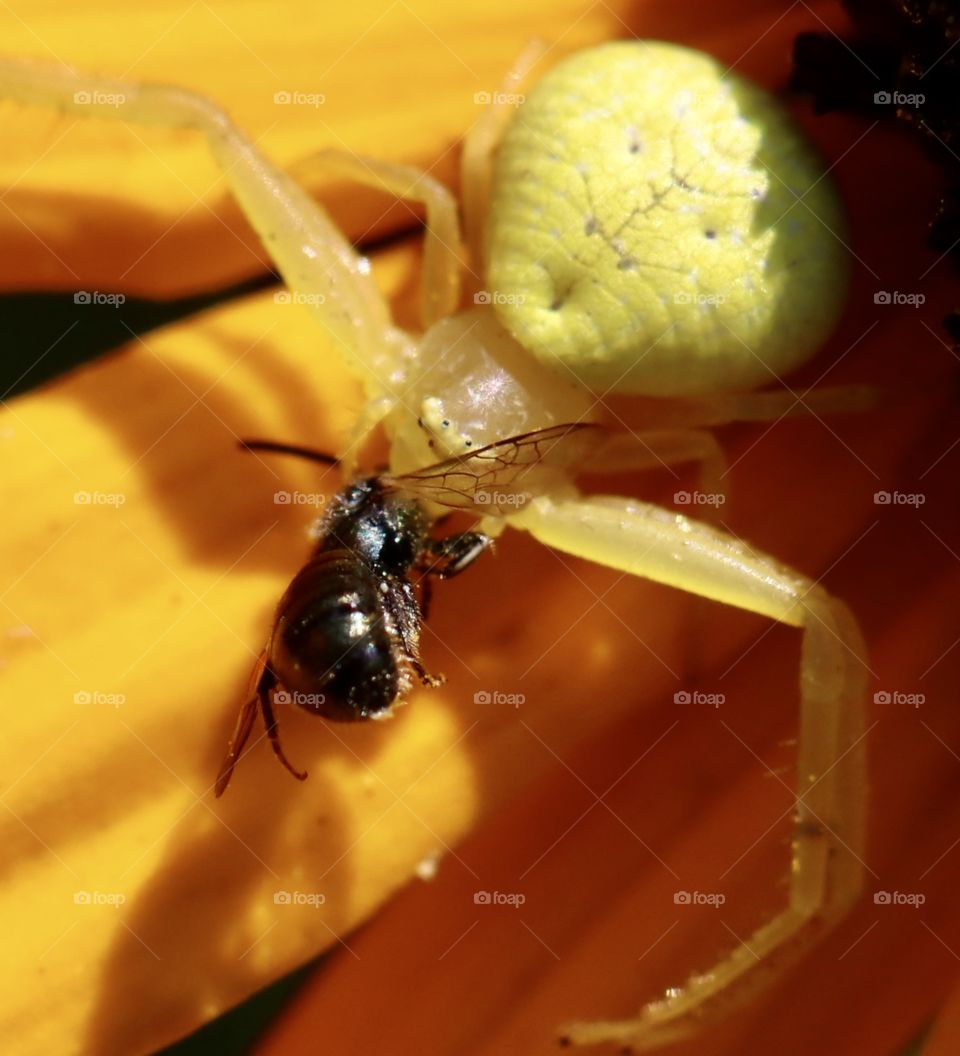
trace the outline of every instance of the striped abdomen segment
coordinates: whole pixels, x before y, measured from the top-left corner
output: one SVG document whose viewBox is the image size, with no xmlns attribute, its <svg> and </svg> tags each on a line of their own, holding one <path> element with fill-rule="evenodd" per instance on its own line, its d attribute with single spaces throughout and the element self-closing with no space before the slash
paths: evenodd
<svg viewBox="0 0 960 1056">
<path fill-rule="evenodd" d="M 399 678 L 390 629 L 387 625 L 379 580 L 367 565 L 347 550 L 319 552 L 295 577 L 279 603 L 274 633 L 269 646 L 268 663 L 282 687 L 291 694 L 292 701 L 310 711 L 341 722 L 365 719 L 387 708 L 397 696 Z"/>
</svg>

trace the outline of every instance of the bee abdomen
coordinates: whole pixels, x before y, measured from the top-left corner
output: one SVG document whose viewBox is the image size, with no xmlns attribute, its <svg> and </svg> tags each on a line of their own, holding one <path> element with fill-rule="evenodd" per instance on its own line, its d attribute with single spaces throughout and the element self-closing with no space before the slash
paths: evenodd
<svg viewBox="0 0 960 1056">
<path fill-rule="evenodd" d="M 389 707 L 398 694 L 399 677 L 378 579 L 367 565 L 347 550 L 320 551 L 295 577 L 280 602 L 268 660 L 279 682 L 292 694 L 294 702 L 312 712 L 343 722 L 367 718 Z"/>
</svg>

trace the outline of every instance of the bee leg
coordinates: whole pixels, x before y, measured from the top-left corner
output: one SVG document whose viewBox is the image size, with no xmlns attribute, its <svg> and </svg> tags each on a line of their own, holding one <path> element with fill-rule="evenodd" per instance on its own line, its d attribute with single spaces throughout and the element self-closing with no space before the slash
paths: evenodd
<svg viewBox="0 0 960 1056">
<path fill-rule="evenodd" d="M 220 769 L 214 787 L 215 795 L 218 799 L 226 789 L 231 779 L 235 766 L 248 739 L 256 717 L 260 688 L 267 666 L 267 651 L 266 647 L 260 652 L 248 682 L 248 696 L 240 711 L 235 728 L 230 740 L 228 750 Z"/>
<path fill-rule="evenodd" d="M 251 697 L 242 705 L 237 721 L 235 729 L 230 741 L 229 747 L 218 774 L 214 787 L 215 797 L 219 798 L 226 789 L 231 779 L 236 764 L 250 733 L 257 714 L 257 697 Z"/>
<path fill-rule="evenodd" d="M 430 541 L 425 559 L 416 566 L 422 573 L 418 583 L 421 592 L 419 604 L 423 621 L 428 618 L 432 599 L 433 590 L 432 577 L 441 578 L 450 578 L 458 574 L 471 565 L 493 542 L 493 538 L 477 532 L 466 532 Z"/>
<path fill-rule="evenodd" d="M 263 716 L 267 734 L 274 752 L 278 759 L 289 772 L 299 780 L 305 780 L 308 775 L 306 771 L 299 771 L 290 762 L 284 754 L 279 738 L 278 725 L 273 709 L 272 694 L 277 684 L 277 679 L 269 667 L 265 667 L 263 675 L 258 686 L 257 696 Z"/>
<path fill-rule="evenodd" d="M 419 629 L 424 613 L 418 603 L 411 583 L 403 581 L 390 589 L 385 596 L 385 604 L 399 639 L 404 659 L 417 675 L 424 685 L 435 687 L 441 685 L 446 679 L 442 676 L 434 676 L 428 673 L 421 662 L 419 652 Z"/>
<path fill-rule="evenodd" d="M 482 533 L 470 531 L 449 536 L 436 540 L 430 540 L 423 560 L 417 566 L 423 573 L 419 581 L 421 592 L 419 607 L 422 621 L 427 619 L 432 599 L 432 577 L 444 579 L 457 575 L 471 565 L 493 542 L 493 538 Z M 445 679 L 427 673 L 419 659 L 419 623 L 409 638 L 400 632 L 409 663 L 425 685 L 434 686 L 442 684 Z M 398 626 L 403 626 L 402 621 L 394 618 Z"/>
<path fill-rule="evenodd" d="M 433 588 L 432 581 L 426 571 L 418 582 L 421 592 L 419 601 L 422 618 L 427 621 L 432 600 Z"/>
<path fill-rule="evenodd" d="M 421 661 L 417 658 L 407 657 L 408 661 L 420 680 L 422 684 L 430 688 L 435 688 L 444 684 L 446 680 L 446 676 L 442 675 L 435 676 L 426 671 Z"/>
<path fill-rule="evenodd" d="M 493 542 L 492 537 L 479 532 L 470 531 L 449 536 L 428 542 L 428 551 L 432 558 L 424 568 L 426 575 L 434 576 L 441 579 L 452 578 L 470 566 Z"/>
</svg>

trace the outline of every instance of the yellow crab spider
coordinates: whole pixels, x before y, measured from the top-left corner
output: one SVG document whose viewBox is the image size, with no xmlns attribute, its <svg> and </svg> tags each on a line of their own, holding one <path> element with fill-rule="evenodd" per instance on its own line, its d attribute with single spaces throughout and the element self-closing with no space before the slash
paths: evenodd
<svg viewBox="0 0 960 1056">
<path fill-rule="evenodd" d="M 718 488 L 723 456 L 706 426 L 728 420 L 779 417 L 796 401 L 795 395 L 748 391 L 811 357 L 841 310 L 844 270 L 836 232 L 842 228 L 842 210 L 813 155 L 775 102 L 704 55 L 662 42 L 611 43 L 573 56 L 544 76 L 517 111 L 498 101 L 468 135 L 463 152 L 463 198 L 475 304 L 459 311 L 463 259 L 456 201 L 426 172 L 329 150 L 309 160 L 426 205 L 422 336 L 404 332 L 393 323 L 363 258 L 350 246 L 321 207 L 261 154 L 215 104 L 187 90 L 82 76 L 64 68 L 7 60 L 0 63 L 0 96 L 92 116 L 202 131 L 239 202 L 292 290 L 301 293 L 364 384 L 370 402 L 353 440 L 381 420 L 391 442 L 391 471 L 402 473 L 498 440 L 560 423 L 602 419 L 606 392 L 636 393 L 651 427 L 619 447 L 618 468 L 697 460 L 707 488 Z M 783 622 L 802 631 L 797 796 L 787 905 L 735 950 L 627 1020 L 571 1024 L 564 1035 L 572 1043 L 616 1042 L 644 1052 L 694 1032 L 701 1024 L 757 994 L 858 897 L 864 869 L 866 668 L 860 630 L 847 608 L 811 580 L 713 527 L 629 497 L 585 497 L 563 476 L 516 511 L 483 519 L 483 530 L 522 529 L 553 548 Z M 833 410 L 862 404 L 862 390 L 803 393 L 805 406 Z M 533 49 L 506 82 L 511 89 L 538 57 Z"/>
</svg>

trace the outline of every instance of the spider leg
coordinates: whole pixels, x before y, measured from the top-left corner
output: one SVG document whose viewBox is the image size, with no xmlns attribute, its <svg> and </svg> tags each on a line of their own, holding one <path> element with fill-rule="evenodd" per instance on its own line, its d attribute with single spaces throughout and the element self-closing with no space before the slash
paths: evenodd
<svg viewBox="0 0 960 1056">
<path fill-rule="evenodd" d="M 303 178 L 315 168 L 387 191 L 401 199 L 422 203 L 427 211 L 421 275 L 421 317 L 426 328 L 456 311 L 460 303 L 463 248 L 456 199 L 446 187 L 427 173 L 414 167 L 373 159 L 335 148 L 328 148 L 297 161 L 291 171 Z M 396 395 L 379 395 L 365 404 L 351 430 L 341 455 L 346 477 L 353 475 L 357 461 L 356 454 L 372 430 L 396 409 L 399 399 Z"/>
<path fill-rule="evenodd" d="M 359 373 L 370 397 L 381 395 L 410 351 L 410 339 L 392 325 L 386 304 L 376 287 L 367 261 L 356 253 L 322 208 L 296 182 L 269 161 L 214 102 L 198 94 L 169 85 L 140 83 L 81 75 L 60 65 L 4 59 L 0 61 L 0 96 L 24 103 L 51 107 L 78 115 L 177 129 L 193 129 L 203 133 L 237 201 L 263 242 L 288 287 L 314 311 L 347 361 Z"/>
<path fill-rule="evenodd" d="M 866 411 L 892 399 L 895 394 L 872 385 L 862 384 L 844 384 L 831 386 L 821 386 L 795 391 L 785 387 L 775 391 L 720 393 L 687 397 L 638 397 L 633 400 L 631 414 L 648 427 L 702 428 L 742 421 L 774 421 L 787 417 L 812 414 L 816 416 Z"/>
<path fill-rule="evenodd" d="M 461 289 L 461 263 L 462 249 L 456 199 L 446 187 L 426 172 L 411 166 L 376 160 L 334 148 L 327 148 L 296 162 L 292 169 L 299 174 L 316 167 L 392 193 L 401 199 L 422 203 L 426 209 L 426 231 L 421 279 L 421 312 L 425 328 L 456 310 L 459 304 Z"/>
<path fill-rule="evenodd" d="M 366 401 L 362 406 L 351 428 L 339 455 L 338 461 L 345 479 L 351 479 L 357 472 L 358 455 L 370 433 L 397 407 L 399 400 L 391 396 L 382 396 Z"/>
<path fill-rule="evenodd" d="M 801 629 L 800 709 L 795 816 L 787 906 L 707 971 L 695 973 L 663 999 L 647 1004 L 633 1020 L 571 1023 L 564 1031 L 569 1042 L 581 1044 L 615 1041 L 643 1051 L 693 1034 L 704 1022 L 750 1000 L 776 980 L 778 973 L 842 916 L 859 895 L 865 871 L 865 710 L 868 669 L 860 629 L 846 606 L 815 583 L 712 527 L 648 504 L 620 498 L 558 499 L 538 497 L 509 519 L 509 524 L 526 529 L 543 543 L 563 551 L 744 609 Z"/>
<path fill-rule="evenodd" d="M 505 128 L 516 108 L 515 96 L 530 73 L 532 68 L 548 49 L 544 41 L 534 40 L 527 44 L 505 77 L 499 90 L 466 135 L 461 156 L 461 195 L 466 236 L 476 288 L 482 288 L 485 271 L 485 259 L 483 249 L 483 230 L 492 180 L 493 158 Z"/>
<path fill-rule="evenodd" d="M 726 459 L 720 444 L 710 432 L 689 428 L 674 428 L 617 433 L 612 435 L 596 455 L 596 464 L 589 469 L 606 473 L 662 468 L 693 461 L 699 465 L 701 495 L 713 499 L 699 511 L 706 519 L 713 520 L 718 507 L 726 502 L 726 490 L 723 478 L 726 470 Z"/>
<path fill-rule="evenodd" d="M 674 502 L 686 512 L 694 512 L 700 518 L 714 524 L 720 524 L 720 512 L 727 499 L 725 476 L 727 461 L 723 450 L 713 434 L 705 430 L 685 428 L 675 428 L 615 434 L 598 453 L 596 468 L 608 472 L 669 468 L 678 464 L 693 462 L 699 466 L 699 487 L 696 493 L 680 490 L 674 492 Z M 708 615 L 703 599 L 692 595 L 682 655 L 682 674 L 685 685 L 692 686 L 698 682 Z"/>
</svg>

